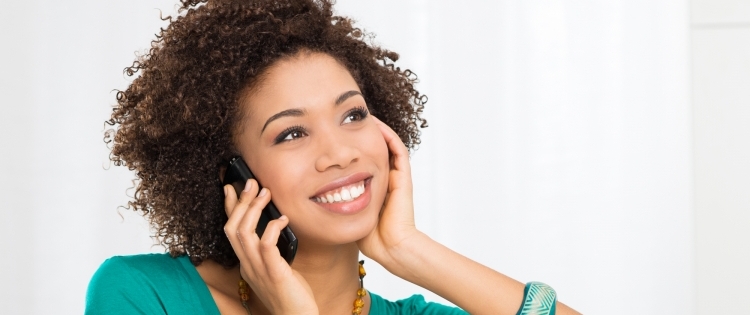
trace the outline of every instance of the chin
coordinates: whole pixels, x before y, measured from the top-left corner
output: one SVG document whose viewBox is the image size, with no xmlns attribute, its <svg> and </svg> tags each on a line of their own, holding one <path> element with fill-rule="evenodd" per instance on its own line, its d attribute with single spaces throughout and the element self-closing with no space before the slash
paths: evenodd
<svg viewBox="0 0 750 315">
<path fill-rule="evenodd" d="M 370 206 L 363 211 L 353 216 L 324 216 L 314 221 L 309 221 L 304 224 L 291 225 L 292 229 L 299 239 L 301 244 L 340 245 L 349 244 L 357 241 L 367 236 L 374 230 L 377 225 L 381 206 L 374 207 Z"/>
<path fill-rule="evenodd" d="M 377 226 L 381 209 L 384 202 L 387 183 L 383 179 L 366 184 L 368 190 L 364 195 L 368 200 L 365 208 L 354 213 L 338 213 L 330 211 L 316 203 L 308 213 L 317 213 L 312 219 L 296 227 L 292 226 L 301 243 L 305 242 L 329 245 L 339 245 L 353 243 L 369 235 Z"/>
</svg>

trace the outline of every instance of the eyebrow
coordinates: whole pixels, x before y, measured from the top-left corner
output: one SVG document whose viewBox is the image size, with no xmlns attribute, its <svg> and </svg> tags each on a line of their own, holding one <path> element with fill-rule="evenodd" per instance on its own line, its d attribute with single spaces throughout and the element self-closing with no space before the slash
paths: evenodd
<svg viewBox="0 0 750 315">
<path fill-rule="evenodd" d="M 362 96 L 361 92 L 355 90 L 351 90 L 346 92 L 345 92 L 338 97 L 335 102 L 336 107 L 337 106 L 339 105 L 349 98 L 353 96 L 358 95 Z"/>
<path fill-rule="evenodd" d="M 268 119 L 265 123 L 261 131 L 261 135 L 269 123 L 280 118 L 289 116 L 293 117 L 297 117 L 304 116 L 307 112 L 301 109 L 293 108 L 295 109 L 287 109 L 275 114 Z"/>
<path fill-rule="evenodd" d="M 306 111 L 302 109 L 295 108 L 293 109 L 287 109 L 275 114 L 268 119 L 265 123 L 261 131 L 261 134 L 272 121 L 279 119 L 283 117 L 300 117 L 305 115 Z M 351 90 L 341 94 L 341 95 L 336 98 L 334 105 L 337 106 L 341 104 L 349 98 L 356 95 L 362 95 L 361 92 L 355 90 Z"/>
</svg>

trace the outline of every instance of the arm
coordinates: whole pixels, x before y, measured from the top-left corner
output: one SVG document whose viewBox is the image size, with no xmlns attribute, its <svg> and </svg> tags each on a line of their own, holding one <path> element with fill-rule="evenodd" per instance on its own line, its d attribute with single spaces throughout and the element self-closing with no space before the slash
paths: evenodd
<svg viewBox="0 0 750 315">
<path fill-rule="evenodd" d="M 451 250 L 422 233 L 418 233 L 395 248 L 391 266 L 385 267 L 399 277 L 432 291 L 457 305 L 471 314 L 502 314 L 515 315 L 521 305 L 524 288 L 524 284 L 482 265 Z M 556 315 L 580 314 L 557 301 Z"/>
<path fill-rule="evenodd" d="M 378 262 L 395 275 L 425 288 L 445 298 L 472 314 L 488 314 L 515 315 L 521 306 L 524 288 L 523 284 L 461 255 L 436 242 L 423 233 L 417 230 L 414 224 L 411 176 L 407 150 L 396 133 L 383 123 L 375 119 L 380 128 L 391 154 L 391 167 L 388 192 L 378 225 L 368 236 L 358 242 L 363 253 Z M 578 313 L 558 301 L 555 314 L 565 315 Z"/>
</svg>

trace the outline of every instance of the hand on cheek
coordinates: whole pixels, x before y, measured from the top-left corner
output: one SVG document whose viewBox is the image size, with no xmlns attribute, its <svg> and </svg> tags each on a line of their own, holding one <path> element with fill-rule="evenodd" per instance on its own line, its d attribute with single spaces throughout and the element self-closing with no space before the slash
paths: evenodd
<svg viewBox="0 0 750 315">
<path fill-rule="evenodd" d="M 388 186 L 379 221 L 374 230 L 364 238 L 358 241 L 358 245 L 363 254 L 377 261 L 386 268 L 395 263 L 393 257 L 398 251 L 398 246 L 411 237 L 421 233 L 415 228 L 413 204 L 413 192 L 408 150 L 399 137 L 391 128 L 373 116 L 371 116 L 380 130 L 390 153 L 390 168 L 387 175 Z"/>
</svg>

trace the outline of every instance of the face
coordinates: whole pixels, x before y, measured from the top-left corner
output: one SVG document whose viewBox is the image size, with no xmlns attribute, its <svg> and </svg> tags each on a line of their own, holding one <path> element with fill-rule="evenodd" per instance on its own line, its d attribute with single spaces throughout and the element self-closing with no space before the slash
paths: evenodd
<svg viewBox="0 0 750 315">
<path fill-rule="evenodd" d="M 262 82 L 241 101 L 243 116 L 243 127 L 235 140 L 241 155 L 262 185 L 270 190 L 273 201 L 281 213 L 289 216 L 290 226 L 300 240 L 308 244 L 341 244 L 353 242 L 364 237 L 375 227 L 387 188 L 388 172 L 388 150 L 384 139 L 369 112 L 357 84 L 347 70 L 330 56 L 319 53 L 301 53 L 291 58 L 280 61 L 269 68 Z"/>
</svg>

